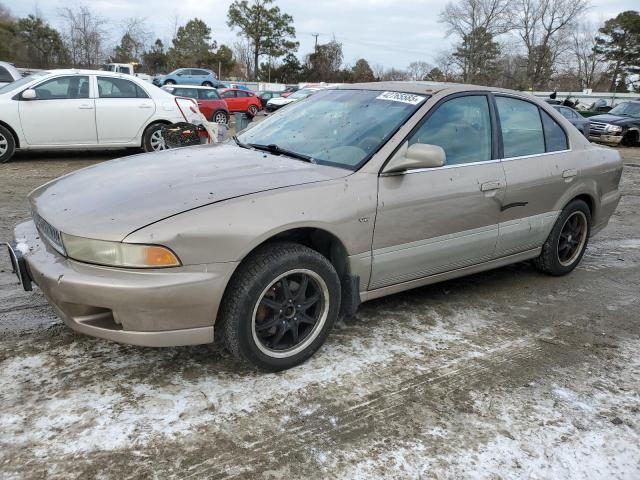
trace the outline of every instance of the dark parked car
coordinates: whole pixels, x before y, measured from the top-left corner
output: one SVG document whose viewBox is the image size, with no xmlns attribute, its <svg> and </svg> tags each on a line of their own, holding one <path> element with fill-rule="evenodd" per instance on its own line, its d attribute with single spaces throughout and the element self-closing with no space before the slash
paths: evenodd
<svg viewBox="0 0 640 480">
<path fill-rule="evenodd" d="M 257 92 L 257 95 L 261 103 L 262 107 L 262 109 L 265 109 L 267 103 L 270 99 L 280 97 L 282 92 L 270 91 L 265 91 L 261 92 Z"/>
<path fill-rule="evenodd" d="M 597 115 L 589 118 L 591 125 L 589 139 L 595 141 L 610 144 L 621 144 L 627 146 L 636 146 L 640 145 L 640 101 L 629 101 L 618 105 L 605 114 Z"/>
<path fill-rule="evenodd" d="M 588 138 L 590 133 L 590 121 L 582 116 L 582 115 L 575 110 L 569 107 L 565 106 L 557 105 L 552 106 L 580 131 L 584 136 Z"/>
</svg>

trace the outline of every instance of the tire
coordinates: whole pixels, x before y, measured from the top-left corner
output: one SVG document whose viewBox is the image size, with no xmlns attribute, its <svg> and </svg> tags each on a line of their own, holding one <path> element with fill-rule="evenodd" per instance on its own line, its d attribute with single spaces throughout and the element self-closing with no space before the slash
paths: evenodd
<svg viewBox="0 0 640 480">
<path fill-rule="evenodd" d="M 229 122 L 229 114 L 222 110 L 218 110 L 213 113 L 211 121 L 214 122 L 227 125 Z"/>
<path fill-rule="evenodd" d="M 142 147 L 145 152 L 155 152 L 165 150 L 168 148 L 165 143 L 162 137 L 161 131 L 164 125 L 160 123 L 155 123 L 148 126 L 143 135 L 142 143 Z"/>
<path fill-rule="evenodd" d="M 163 85 L 176 85 L 176 82 L 172 80 L 166 80 Z"/>
<path fill-rule="evenodd" d="M 540 256 L 533 261 L 534 266 L 541 272 L 554 276 L 559 276 L 568 274 L 579 264 L 584 254 L 590 236 L 591 226 L 591 213 L 587 204 L 583 200 L 577 199 L 571 202 L 563 209 L 543 247 Z M 580 234 L 572 229 L 572 224 L 580 224 Z"/>
<path fill-rule="evenodd" d="M 256 117 L 255 116 L 258 114 L 259 110 L 255 105 L 249 105 L 247 113 L 250 118 Z"/>
<path fill-rule="evenodd" d="M 5 163 L 10 161 L 14 154 L 16 149 L 16 142 L 14 137 L 12 133 L 6 128 L 0 125 L 0 163 Z"/>
<path fill-rule="evenodd" d="M 254 252 L 241 264 L 229 283 L 221 305 L 216 334 L 223 342 L 226 349 L 237 359 L 266 371 L 278 371 L 290 368 L 303 362 L 313 355 L 323 344 L 330 332 L 340 311 L 341 289 L 339 278 L 332 264 L 321 254 L 300 244 L 285 242 L 266 244 Z"/>
<path fill-rule="evenodd" d="M 207 81 L 206 81 L 202 83 L 202 86 L 209 87 L 213 87 L 213 84 L 211 82 Z"/>
<path fill-rule="evenodd" d="M 630 131 L 625 134 L 621 141 L 621 146 L 632 147 L 637 146 L 640 140 L 640 134 L 636 131 Z"/>
</svg>

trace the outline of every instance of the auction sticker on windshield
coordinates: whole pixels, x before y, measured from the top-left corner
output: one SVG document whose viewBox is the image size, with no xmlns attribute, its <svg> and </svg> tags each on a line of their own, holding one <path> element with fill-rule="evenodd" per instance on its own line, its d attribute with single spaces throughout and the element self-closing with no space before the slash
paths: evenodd
<svg viewBox="0 0 640 480">
<path fill-rule="evenodd" d="M 375 98 L 382 100 L 394 101 L 416 105 L 423 101 L 426 98 L 423 96 L 413 94 L 397 92 L 390 91 L 386 91 Z"/>
</svg>

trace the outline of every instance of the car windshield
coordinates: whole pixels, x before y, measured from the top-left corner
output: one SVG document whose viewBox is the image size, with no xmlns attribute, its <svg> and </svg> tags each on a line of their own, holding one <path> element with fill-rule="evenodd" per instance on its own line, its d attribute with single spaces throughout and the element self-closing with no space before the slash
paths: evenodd
<svg viewBox="0 0 640 480">
<path fill-rule="evenodd" d="M 640 103 L 630 102 L 626 102 L 620 104 L 609 111 L 609 114 L 625 116 L 630 116 L 636 118 L 640 118 Z"/>
<path fill-rule="evenodd" d="M 26 77 L 20 79 L 6 85 L 0 88 L 0 94 L 6 93 L 18 89 L 34 80 L 50 73 L 51 72 L 44 71 L 42 72 L 38 72 Z"/>
<path fill-rule="evenodd" d="M 426 100 L 427 96 L 395 92 L 341 89 L 320 91 L 306 100 L 294 103 L 269 117 L 240 135 L 239 139 L 242 144 L 276 147 L 282 151 L 294 152 L 299 155 L 311 157 L 313 162 L 355 170 L 365 163 L 414 112 Z"/>
</svg>

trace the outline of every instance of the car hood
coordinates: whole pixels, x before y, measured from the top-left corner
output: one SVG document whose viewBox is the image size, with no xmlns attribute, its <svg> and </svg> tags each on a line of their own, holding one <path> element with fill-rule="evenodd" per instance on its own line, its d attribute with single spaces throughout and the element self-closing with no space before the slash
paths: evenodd
<svg viewBox="0 0 640 480">
<path fill-rule="evenodd" d="M 351 174 L 348 170 L 314 164 L 269 153 L 241 148 L 229 143 L 197 147 L 189 147 L 116 159 L 80 170 L 54 180 L 34 190 L 29 196 L 32 209 L 54 227 L 67 234 L 98 239 L 120 241 L 133 231 L 168 217 L 206 205 L 249 194 L 291 186 L 336 179 Z"/>
<path fill-rule="evenodd" d="M 592 122 L 601 122 L 606 123 L 623 126 L 625 125 L 640 124 L 640 118 L 635 118 L 616 115 L 606 114 L 596 115 L 588 118 Z"/>
</svg>

